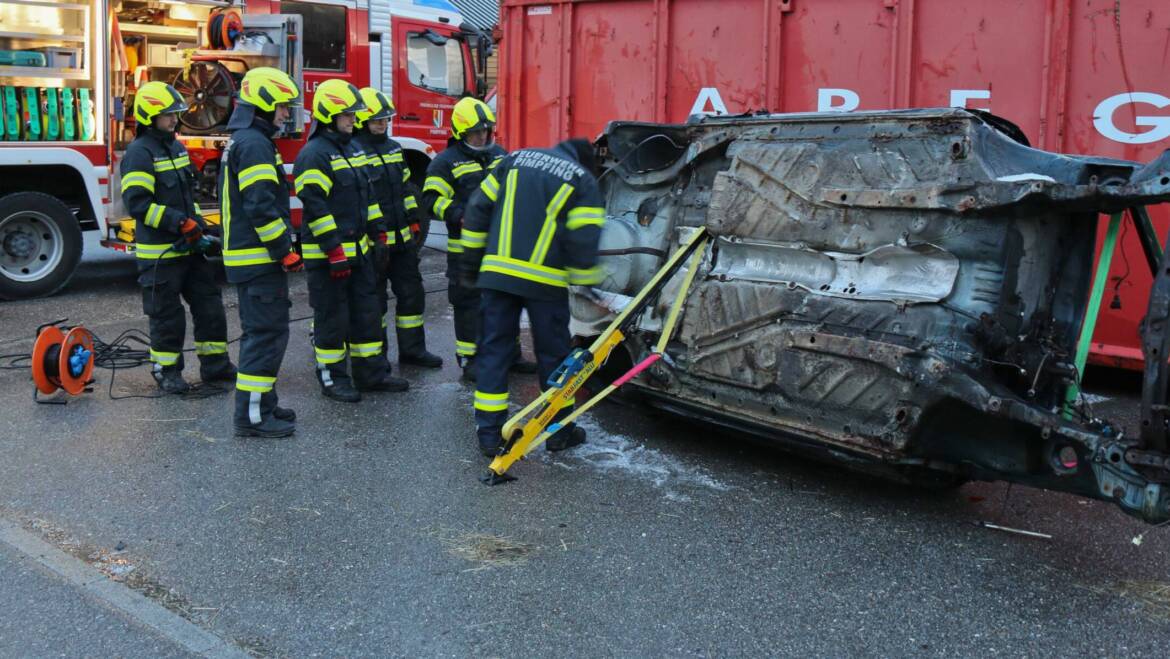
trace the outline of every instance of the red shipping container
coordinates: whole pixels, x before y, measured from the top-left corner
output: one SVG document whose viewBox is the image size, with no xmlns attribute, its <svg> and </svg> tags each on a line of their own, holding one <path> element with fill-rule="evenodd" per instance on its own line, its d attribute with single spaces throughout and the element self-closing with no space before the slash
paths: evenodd
<svg viewBox="0 0 1170 659">
<path fill-rule="evenodd" d="M 989 110 L 1020 125 L 1034 147 L 1059 152 L 1090 154 L 1147 162 L 1170 146 L 1170 3 L 1165 0 L 768 0 L 502 0 L 501 25 L 504 36 L 498 96 L 502 139 L 509 148 L 548 145 L 570 136 L 596 137 L 612 119 L 681 123 L 694 113 L 793 112 L 869 110 L 917 107 L 960 106 Z M 1141 368 L 1138 326 L 1146 308 L 1151 279 L 1135 231 L 1124 231 L 1110 274 L 1093 346 L 1092 363 Z M 1170 228 L 1170 211 L 1154 207 L 1150 213 L 1161 236 Z"/>
</svg>

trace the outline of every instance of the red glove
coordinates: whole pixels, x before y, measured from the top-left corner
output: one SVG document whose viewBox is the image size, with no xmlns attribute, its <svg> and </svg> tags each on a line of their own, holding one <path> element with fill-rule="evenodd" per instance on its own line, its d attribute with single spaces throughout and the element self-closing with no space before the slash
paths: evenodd
<svg viewBox="0 0 1170 659">
<path fill-rule="evenodd" d="M 199 224 L 192 218 L 187 218 L 180 227 L 180 231 L 183 237 L 189 245 L 193 245 L 199 241 L 203 235 L 203 231 Z"/>
<path fill-rule="evenodd" d="M 421 236 L 421 229 L 420 224 L 416 222 L 409 225 L 410 232 L 414 241 L 418 241 Z"/>
<path fill-rule="evenodd" d="M 298 272 L 302 270 L 304 266 L 303 258 L 295 251 L 291 251 L 281 260 L 281 264 L 285 272 Z"/>
<path fill-rule="evenodd" d="M 376 243 L 381 246 L 385 246 L 388 245 L 388 236 L 387 232 L 378 232 L 375 237 Z"/>
<path fill-rule="evenodd" d="M 351 268 L 342 246 L 338 246 L 327 252 L 328 261 L 330 269 L 330 277 L 335 280 L 342 280 L 348 278 L 351 274 Z"/>
</svg>

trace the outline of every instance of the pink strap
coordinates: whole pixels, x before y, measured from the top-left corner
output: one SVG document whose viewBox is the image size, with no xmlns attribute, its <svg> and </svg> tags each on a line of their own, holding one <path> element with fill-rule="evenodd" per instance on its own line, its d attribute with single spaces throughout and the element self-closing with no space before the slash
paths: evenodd
<svg viewBox="0 0 1170 659">
<path fill-rule="evenodd" d="M 629 371 L 614 382 L 612 386 L 619 388 L 642 372 L 661 358 L 660 353 L 652 353 L 651 355 L 636 365 Z"/>
</svg>

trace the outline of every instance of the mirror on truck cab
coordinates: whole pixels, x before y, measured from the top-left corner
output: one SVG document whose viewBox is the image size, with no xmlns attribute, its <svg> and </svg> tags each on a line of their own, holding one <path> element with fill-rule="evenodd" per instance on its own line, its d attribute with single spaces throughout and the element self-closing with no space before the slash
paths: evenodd
<svg viewBox="0 0 1170 659">
<path fill-rule="evenodd" d="M 445 46 L 448 41 L 448 38 L 438 33 L 431 29 L 427 29 L 422 33 L 422 37 L 432 44 L 439 46 Z"/>
<path fill-rule="evenodd" d="M 487 92 L 487 76 L 488 60 L 493 50 L 493 42 L 491 36 L 483 30 L 465 22 L 460 27 L 461 33 L 458 38 L 468 44 L 474 52 L 474 61 L 476 85 L 475 97 L 483 99 Z"/>
</svg>

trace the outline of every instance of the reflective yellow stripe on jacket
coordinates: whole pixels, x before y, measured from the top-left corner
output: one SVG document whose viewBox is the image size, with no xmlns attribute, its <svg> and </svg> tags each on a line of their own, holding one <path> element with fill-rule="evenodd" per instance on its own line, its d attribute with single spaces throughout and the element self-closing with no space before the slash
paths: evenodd
<svg viewBox="0 0 1170 659">
<path fill-rule="evenodd" d="M 168 243 L 158 244 L 135 243 L 135 248 L 136 256 L 140 259 L 153 260 L 175 258 L 185 256 L 187 252 L 179 252 L 172 249 L 172 244 Z"/>
<path fill-rule="evenodd" d="M 575 230 L 590 225 L 603 226 L 606 219 L 605 209 L 600 207 L 592 207 L 582 206 L 569 210 L 566 226 L 569 230 Z"/>
<path fill-rule="evenodd" d="M 481 272 L 492 272 L 555 287 L 567 287 L 569 282 L 567 271 L 540 265 L 517 259 L 488 254 L 484 257 L 481 268 Z"/>
<path fill-rule="evenodd" d="M 371 243 L 368 237 L 364 236 L 357 242 L 347 242 L 341 243 L 347 258 L 354 258 L 358 256 L 358 248 L 363 255 L 369 250 Z M 308 243 L 302 244 L 302 256 L 306 259 L 326 259 L 327 255 L 318 244 Z"/>
<path fill-rule="evenodd" d="M 531 256 L 529 260 L 533 263 L 540 264 L 544 262 L 553 240 L 556 231 L 558 218 L 574 189 L 569 183 L 563 183 L 546 207 L 546 215 Z"/>
<path fill-rule="evenodd" d="M 477 232 L 463 228 L 461 232 L 461 249 L 458 251 L 463 251 L 462 248 L 477 249 L 485 248 L 488 235 L 488 232 Z"/>
<path fill-rule="evenodd" d="M 228 249 L 223 251 L 223 259 L 224 265 L 228 267 L 258 265 L 262 265 L 277 262 L 271 256 L 266 248 L 260 247 L 258 248 Z"/>
<path fill-rule="evenodd" d="M 270 242 L 277 239 L 287 231 L 284 220 L 279 218 L 256 229 L 257 235 L 262 242 Z"/>
<path fill-rule="evenodd" d="M 294 181 L 295 193 L 299 195 L 303 191 L 304 187 L 310 184 L 316 185 L 322 189 L 326 194 L 330 193 L 333 184 L 331 179 L 318 169 L 310 169 L 303 172 Z"/>
<path fill-rule="evenodd" d="M 151 203 L 144 218 L 144 223 L 148 226 L 154 228 L 159 228 L 165 212 L 166 207 L 160 204 L 155 203 Z"/>
<path fill-rule="evenodd" d="M 279 181 L 275 167 L 271 164 L 265 163 L 246 168 L 238 174 L 238 182 L 240 191 L 255 183 L 266 180 L 275 183 L 279 183 Z"/>
<path fill-rule="evenodd" d="M 473 163 L 467 163 L 454 167 L 451 171 L 453 176 L 458 179 L 465 175 L 478 172 L 482 172 L 483 170 L 482 166 L 477 163 L 471 162 Z"/>
<path fill-rule="evenodd" d="M 490 174 L 482 181 L 480 188 L 481 190 L 491 201 L 496 202 L 498 199 L 499 183 L 494 174 Z"/>
<path fill-rule="evenodd" d="M 154 162 L 154 168 L 156 172 L 172 171 L 178 169 L 190 166 L 189 156 L 184 155 L 177 158 L 156 159 Z"/>
<path fill-rule="evenodd" d="M 121 184 L 121 191 L 124 195 L 128 189 L 135 187 L 141 187 L 147 190 L 151 193 L 155 193 L 155 178 L 153 174 L 141 171 L 137 171 L 128 173 L 122 177 Z"/>
<path fill-rule="evenodd" d="M 451 185 L 446 182 L 443 178 L 436 176 L 428 176 L 424 184 L 424 192 L 429 191 L 433 191 L 442 196 L 452 198 L 455 196 L 455 192 Z"/>
</svg>

